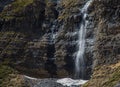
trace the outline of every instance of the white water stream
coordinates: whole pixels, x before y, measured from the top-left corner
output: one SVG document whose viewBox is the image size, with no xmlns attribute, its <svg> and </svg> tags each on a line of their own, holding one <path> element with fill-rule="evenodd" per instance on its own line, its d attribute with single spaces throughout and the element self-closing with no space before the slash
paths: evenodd
<svg viewBox="0 0 120 87">
<path fill-rule="evenodd" d="M 89 0 L 84 6 L 81 10 L 82 16 L 82 21 L 80 25 L 79 34 L 79 35 L 78 50 L 75 61 L 75 77 L 78 78 L 79 78 L 79 77 L 83 79 L 84 77 L 85 72 L 84 71 L 85 64 L 84 59 L 85 45 L 85 41 L 86 43 L 85 39 L 86 33 L 86 29 L 89 21 L 86 19 L 88 14 L 88 9 L 90 5 L 93 0 Z"/>
</svg>

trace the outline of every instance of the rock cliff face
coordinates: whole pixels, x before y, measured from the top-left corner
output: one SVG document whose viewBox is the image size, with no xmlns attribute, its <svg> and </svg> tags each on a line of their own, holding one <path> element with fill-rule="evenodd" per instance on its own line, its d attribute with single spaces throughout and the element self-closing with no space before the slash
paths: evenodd
<svg viewBox="0 0 120 87">
<path fill-rule="evenodd" d="M 12 3 L 5 6 L 0 15 L 1 19 L 1 50 L 1 62 L 6 62 L 4 61 L 8 60 L 8 64 L 23 73 L 34 76 L 39 77 L 64 77 L 68 76 L 70 77 L 74 77 L 74 64 L 75 56 L 77 51 L 76 49 L 77 47 L 78 35 L 79 25 L 80 27 L 81 16 L 79 8 L 80 8 L 84 5 L 81 4 L 85 4 L 85 0 L 80 2 L 76 0 L 77 1 L 65 1 L 67 2 L 62 1 L 61 4 L 55 3 L 57 2 L 47 1 L 45 2 L 41 0 L 33 0 L 23 1 L 17 0 L 12 2 Z M 91 67 L 88 66 L 93 64 L 91 60 L 89 63 L 87 63 L 92 55 L 93 54 L 88 54 L 92 51 L 88 50 L 90 51 L 86 51 L 88 55 L 86 55 L 88 59 L 86 59 L 87 70 L 91 70 Z M 91 71 L 89 71 L 86 77 L 84 78 L 89 78 Z M 92 38 L 92 34 L 85 37 L 88 38 Z M 92 29 L 87 32 L 89 33 L 93 30 Z M 86 45 L 89 46 L 89 43 Z M 16 7 L 14 6 L 19 5 Z M 68 5 L 71 4 L 70 6 Z M 70 13 L 65 13 L 68 12 Z"/>
<path fill-rule="evenodd" d="M 0 7 L 0 13 L 6 5 L 11 3 L 13 3 L 11 2 L 15 0 L 5 0 L 7 1 L 1 0 Z"/>
<path fill-rule="evenodd" d="M 82 18 L 81 9 L 88 0 L 61 0 L 60 3 L 55 1 L 41 0 L 10 0 L 6 0 L 6 2 L 3 0 L 0 3 L 0 31 L 1 29 L 0 36 L 0 62 L 2 65 L 6 65 L 11 67 L 23 74 L 29 75 L 30 76 L 43 78 L 50 77 L 59 77 L 57 78 L 66 77 L 74 77 L 74 71 L 75 63 L 74 63 L 77 51 L 78 51 L 77 47 L 78 39 L 78 33 L 80 25 Z M 84 58 L 85 58 L 85 73 L 84 79 L 89 79 L 93 71 L 92 78 L 85 87 L 113 87 L 120 79 L 114 79 L 112 86 L 108 83 L 112 80 L 108 80 L 107 85 L 102 85 L 99 82 L 99 86 L 94 84 L 94 80 L 99 79 L 96 76 L 99 70 L 107 72 L 106 68 L 102 68 L 104 64 L 104 66 L 108 68 L 112 64 L 119 63 L 120 57 L 120 0 L 94 0 L 89 7 L 88 12 L 88 17 L 85 19 L 89 20 L 89 24 L 87 25 L 86 42 Z M 114 76 L 115 72 L 119 72 L 119 66 L 117 66 L 109 74 Z M 97 81 L 101 81 L 102 77 L 100 72 L 101 79 Z M 108 76 L 107 78 L 112 78 Z M 93 83 L 91 82 L 93 79 Z"/>
<path fill-rule="evenodd" d="M 98 22 L 96 29 L 96 37 L 97 35 L 96 40 L 95 51 L 94 55 L 95 53 L 96 62 L 98 65 L 101 64 L 109 64 L 118 62 L 119 58 L 120 60 L 120 55 L 118 54 L 120 54 L 119 50 L 120 48 L 119 44 L 120 44 L 119 40 L 120 38 L 120 14 L 119 9 L 120 11 L 119 4 L 120 6 L 120 1 L 116 0 L 114 1 L 108 0 L 106 1 L 102 0 L 100 1 L 96 1 L 92 4 L 97 4 L 93 7 L 96 8 L 95 13 L 96 14 L 95 19 L 97 19 L 97 24 Z M 101 8 L 101 10 L 96 10 L 100 8 Z M 99 2 L 100 4 L 99 6 L 98 4 Z"/>
<path fill-rule="evenodd" d="M 90 81 L 84 86 L 87 87 L 119 87 L 119 85 L 118 86 L 115 84 L 119 84 L 120 79 L 119 80 L 120 74 L 119 76 L 120 70 L 119 62 L 120 60 L 120 40 L 120 7 L 119 9 L 120 1 L 118 0 L 113 1 L 111 0 L 94 0 L 93 4 L 91 5 L 93 9 L 92 15 L 93 13 L 95 20 L 95 25 L 96 25 L 94 30 L 95 34 L 95 39 L 93 63 L 93 68 L 94 66 L 93 72 L 93 76 L 92 74 Z"/>
</svg>

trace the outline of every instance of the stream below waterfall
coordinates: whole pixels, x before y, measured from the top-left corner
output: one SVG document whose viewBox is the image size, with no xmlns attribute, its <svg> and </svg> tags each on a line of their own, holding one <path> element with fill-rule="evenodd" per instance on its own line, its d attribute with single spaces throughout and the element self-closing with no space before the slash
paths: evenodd
<svg viewBox="0 0 120 87">
<path fill-rule="evenodd" d="M 41 79 L 33 78 L 28 76 L 24 76 L 26 82 L 30 84 L 31 86 L 32 87 L 79 87 L 87 82 L 87 80 L 76 80 L 69 78 L 64 78 L 60 79 L 52 78 Z"/>
</svg>

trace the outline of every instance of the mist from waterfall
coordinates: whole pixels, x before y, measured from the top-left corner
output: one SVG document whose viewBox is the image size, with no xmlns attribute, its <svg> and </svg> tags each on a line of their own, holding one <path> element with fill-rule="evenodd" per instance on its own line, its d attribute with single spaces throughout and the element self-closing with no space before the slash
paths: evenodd
<svg viewBox="0 0 120 87">
<path fill-rule="evenodd" d="M 87 20 L 88 13 L 88 9 L 92 1 L 93 0 L 89 0 L 84 6 L 81 10 L 82 18 L 82 22 L 80 24 L 79 34 L 78 32 L 79 36 L 78 41 L 78 51 L 76 55 L 75 62 L 75 77 L 78 78 L 84 79 L 85 73 L 85 63 L 84 59 L 85 47 L 85 42 L 86 42 L 85 38 L 86 34 L 87 26 L 89 22 L 89 20 Z"/>
</svg>

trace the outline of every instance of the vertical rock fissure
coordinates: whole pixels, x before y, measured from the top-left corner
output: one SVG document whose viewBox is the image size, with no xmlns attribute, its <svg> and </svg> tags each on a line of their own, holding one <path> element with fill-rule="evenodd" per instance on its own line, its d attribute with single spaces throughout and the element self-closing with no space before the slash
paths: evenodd
<svg viewBox="0 0 120 87">
<path fill-rule="evenodd" d="M 49 34 L 48 34 L 49 36 L 48 37 L 47 57 L 48 58 L 46 64 L 45 65 L 46 65 L 46 68 L 48 72 L 51 74 L 51 77 L 54 77 L 56 75 L 57 67 L 56 64 L 54 62 L 55 61 L 54 53 L 55 53 L 55 38 L 56 38 L 56 31 L 55 31 L 57 27 L 56 23 L 57 24 L 57 21 L 55 20 L 55 21 L 53 21 L 52 26 L 51 26 Z M 53 69 L 52 68 L 53 68 Z M 51 70 L 52 69 L 52 70 Z"/>
<path fill-rule="evenodd" d="M 79 30 L 78 41 L 78 51 L 76 55 L 75 62 L 75 77 L 78 78 L 84 79 L 85 75 L 85 62 L 84 58 L 85 48 L 85 44 L 86 40 L 85 39 L 87 26 L 89 22 L 89 20 L 87 20 L 88 13 L 88 9 L 92 1 L 93 0 L 89 0 L 84 6 L 81 10 L 82 18 L 82 23 L 81 21 Z"/>
<path fill-rule="evenodd" d="M 46 71 L 47 70 L 50 74 L 51 76 L 49 77 L 53 77 L 56 76 L 57 66 L 55 63 L 55 58 L 56 60 L 55 55 L 55 42 L 58 29 L 57 23 L 58 24 L 57 20 L 58 16 L 58 12 L 57 8 L 56 8 L 58 3 L 56 2 L 58 1 L 54 1 L 52 2 L 56 4 L 56 6 L 54 8 L 55 11 L 53 12 L 55 16 L 55 18 L 51 19 L 50 23 L 49 28 L 47 39 L 48 40 L 47 51 L 47 60 L 45 64 Z"/>
</svg>

